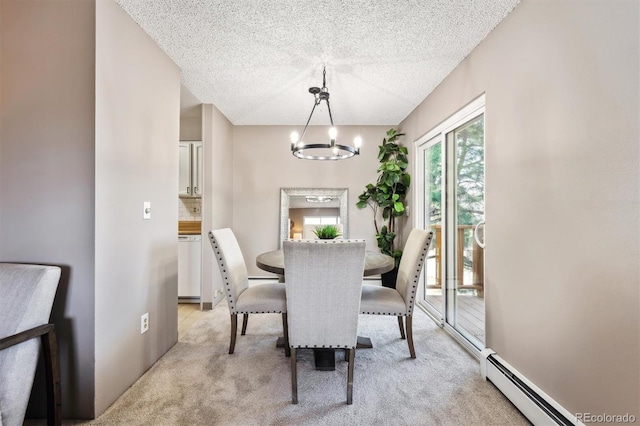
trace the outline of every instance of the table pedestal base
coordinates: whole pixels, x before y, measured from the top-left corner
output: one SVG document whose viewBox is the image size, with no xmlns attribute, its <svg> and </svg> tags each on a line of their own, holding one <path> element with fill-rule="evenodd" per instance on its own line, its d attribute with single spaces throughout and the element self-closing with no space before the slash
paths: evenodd
<svg viewBox="0 0 640 426">
<path fill-rule="evenodd" d="M 356 348 L 359 349 L 369 349 L 373 348 L 372 343 L 370 338 L 361 336 L 357 336 L 357 344 Z"/>
<path fill-rule="evenodd" d="M 314 355 L 315 369 L 321 371 L 331 371 L 335 370 L 335 349 L 314 349 Z M 370 337 L 357 336 L 357 349 L 369 349 L 373 347 Z M 284 337 L 278 337 L 276 347 L 279 348 L 284 348 Z"/>
<path fill-rule="evenodd" d="M 313 349 L 314 357 L 315 369 L 321 371 L 331 371 L 335 370 L 335 349 Z"/>
</svg>

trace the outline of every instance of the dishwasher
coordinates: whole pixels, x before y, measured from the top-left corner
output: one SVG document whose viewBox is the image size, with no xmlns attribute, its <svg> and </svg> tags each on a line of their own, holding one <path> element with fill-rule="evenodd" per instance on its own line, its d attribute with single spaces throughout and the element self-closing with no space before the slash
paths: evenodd
<svg viewBox="0 0 640 426">
<path fill-rule="evenodd" d="M 201 235 L 178 235 L 179 246 L 178 261 L 178 297 L 180 303 L 200 303 L 201 277 Z"/>
</svg>

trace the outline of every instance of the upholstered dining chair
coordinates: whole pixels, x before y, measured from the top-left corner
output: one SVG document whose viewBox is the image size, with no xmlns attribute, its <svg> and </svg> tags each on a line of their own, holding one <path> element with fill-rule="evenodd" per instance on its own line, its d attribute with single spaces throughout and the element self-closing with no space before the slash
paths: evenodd
<svg viewBox="0 0 640 426">
<path fill-rule="evenodd" d="M 396 282 L 396 288 L 391 288 L 374 285 L 362 285 L 361 314 L 397 316 L 401 339 L 407 339 L 411 358 L 416 358 L 413 340 L 412 319 L 416 295 L 417 287 L 428 249 L 433 236 L 433 232 L 414 228 L 410 233 L 404 248 L 398 271 Z M 406 338 L 403 323 L 403 316 L 406 320 Z"/>
<path fill-rule="evenodd" d="M 225 293 L 230 313 L 231 327 L 229 354 L 233 354 L 235 346 L 237 331 L 237 314 L 243 314 L 243 325 L 241 334 L 245 336 L 249 314 L 280 313 L 282 318 L 285 342 L 285 354 L 289 356 L 289 346 L 287 342 L 287 325 L 286 292 L 285 286 L 280 283 L 271 283 L 249 286 L 248 275 L 245 262 L 240 247 L 232 230 L 226 227 L 225 229 L 211 230 L 208 235 L 222 276 Z"/>
<path fill-rule="evenodd" d="M 47 408 L 48 424 L 61 425 L 61 395 L 60 372 L 57 343 L 54 325 L 48 323 L 60 276 L 60 267 L 10 263 L 0 263 L 0 426 L 22 426 L 32 387 L 39 356 L 40 340 L 43 348 L 47 391 Z"/>
<path fill-rule="evenodd" d="M 297 381 L 297 349 L 302 348 L 338 348 L 346 350 L 348 361 L 347 394 L 347 404 L 352 404 L 354 367 L 361 291 L 364 267 L 365 245 L 364 240 L 288 240 L 283 242 L 285 273 L 285 282 L 287 294 L 287 311 L 289 318 L 289 342 L 291 350 L 292 404 L 298 404 Z"/>
</svg>

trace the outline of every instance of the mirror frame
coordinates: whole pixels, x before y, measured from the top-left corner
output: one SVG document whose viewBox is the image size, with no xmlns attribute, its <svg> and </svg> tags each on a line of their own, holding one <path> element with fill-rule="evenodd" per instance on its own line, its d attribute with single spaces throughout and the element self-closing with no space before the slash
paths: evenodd
<svg viewBox="0 0 640 426">
<path fill-rule="evenodd" d="M 281 188 L 280 193 L 280 228 L 279 249 L 282 249 L 283 241 L 288 239 L 289 232 L 289 228 L 288 224 L 290 199 L 291 196 L 305 196 L 305 195 L 337 197 L 339 199 L 340 221 L 343 226 L 342 234 L 344 239 L 348 239 L 348 188 Z"/>
</svg>

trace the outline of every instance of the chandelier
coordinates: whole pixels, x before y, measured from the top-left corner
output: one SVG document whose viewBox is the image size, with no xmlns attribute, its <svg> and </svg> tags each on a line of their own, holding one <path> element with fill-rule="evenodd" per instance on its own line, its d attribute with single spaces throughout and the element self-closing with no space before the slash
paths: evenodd
<svg viewBox="0 0 640 426">
<path fill-rule="evenodd" d="M 314 104 L 310 115 L 300 137 L 296 131 L 291 133 L 291 148 L 292 154 L 298 158 L 313 160 L 340 160 L 349 158 L 360 154 L 361 139 L 358 135 L 354 140 L 354 147 L 340 144 L 336 141 L 337 131 L 334 126 L 329 101 L 329 92 L 326 86 L 326 68 L 323 66 L 323 83 L 322 88 L 314 87 L 310 87 L 309 91 L 314 97 Z M 331 126 L 329 130 L 329 143 L 306 143 L 304 139 L 310 121 L 316 108 L 323 100 L 326 104 Z"/>
</svg>

